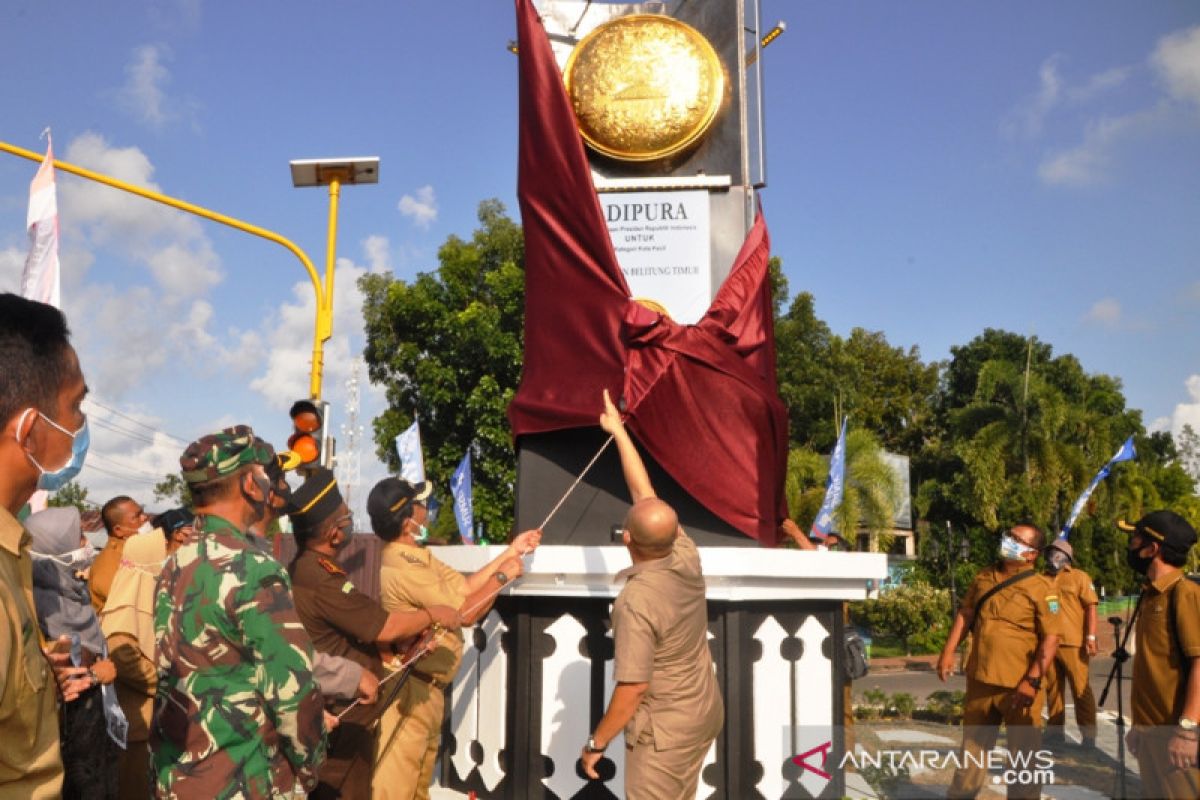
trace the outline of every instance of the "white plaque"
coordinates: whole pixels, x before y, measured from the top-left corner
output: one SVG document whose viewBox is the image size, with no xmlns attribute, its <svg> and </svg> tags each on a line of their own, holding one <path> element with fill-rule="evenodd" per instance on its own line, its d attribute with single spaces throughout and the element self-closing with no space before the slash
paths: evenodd
<svg viewBox="0 0 1200 800">
<path fill-rule="evenodd" d="M 663 306 L 674 321 L 683 324 L 693 324 L 701 319 L 710 306 L 712 298 L 709 197 L 708 191 L 664 191 L 651 192 L 603 193 L 599 197 L 619 264 L 633 298 L 651 300 Z"/>
</svg>

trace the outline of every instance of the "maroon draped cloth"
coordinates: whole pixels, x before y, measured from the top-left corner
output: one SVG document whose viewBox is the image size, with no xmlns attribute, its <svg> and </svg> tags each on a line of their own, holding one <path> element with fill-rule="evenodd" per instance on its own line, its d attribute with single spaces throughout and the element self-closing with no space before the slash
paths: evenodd
<svg viewBox="0 0 1200 800">
<path fill-rule="evenodd" d="M 615 256 L 576 123 L 550 45 L 530 0 L 517 0 L 520 77 L 519 195 L 526 246 L 525 358 L 521 384 L 507 412 L 515 435 L 597 425 L 603 388 L 626 399 L 629 430 L 663 468 L 692 496 L 736 529 L 768 546 L 777 543 L 777 525 L 787 514 L 783 491 L 787 451 L 786 413 L 776 391 L 773 322 L 768 269 L 769 238 L 760 212 L 727 278 L 702 321 L 695 325 L 680 325 L 633 302 Z"/>
</svg>

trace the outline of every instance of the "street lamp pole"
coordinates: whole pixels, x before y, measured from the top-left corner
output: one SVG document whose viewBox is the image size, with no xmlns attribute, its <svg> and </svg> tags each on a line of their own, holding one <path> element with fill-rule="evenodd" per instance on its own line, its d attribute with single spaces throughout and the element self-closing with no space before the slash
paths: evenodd
<svg viewBox="0 0 1200 800">
<path fill-rule="evenodd" d="M 57 159 L 53 163 L 55 168 L 233 228 L 281 245 L 298 258 L 308 274 L 314 290 L 316 310 L 314 332 L 312 370 L 310 374 L 310 392 L 313 399 L 319 399 L 322 387 L 323 345 L 332 335 L 333 297 L 337 214 L 341 183 L 377 183 L 379 158 L 326 160 L 310 162 L 292 162 L 294 185 L 329 185 L 330 198 L 328 247 L 324 280 L 318 274 L 308 255 L 294 243 L 280 234 L 189 202 Z M 305 165 L 329 166 L 328 172 L 321 174 L 322 181 L 312 184 L 296 182 L 297 163 L 304 173 Z M 42 154 L 0 141 L 0 151 L 39 163 L 45 160 Z"/>
<path fill-rule="evenodd" d="M 320 399 L 323 371 L 323 343 L 332 336 L 334 284 L 335 280 L 337 228 L 341 185 L 346 184 L 359 184 L 378 183 L 380 158 L 375 157 L 294 160 L 290 162 L 293 185 L 298 188 L 303 187 L 328 186 L 329 202 L 325 282 L 324 290 L 318 295 L 312 365 L 310 376 L 310 393 L 313 399 Z"/>
</svg>

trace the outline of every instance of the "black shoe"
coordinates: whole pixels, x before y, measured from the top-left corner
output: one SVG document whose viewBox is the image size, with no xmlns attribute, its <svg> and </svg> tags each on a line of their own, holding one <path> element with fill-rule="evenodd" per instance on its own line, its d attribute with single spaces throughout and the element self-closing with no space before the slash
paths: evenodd
<svg viewBox="0 0 1200 800">
<path fill-rule="evenodd" d="M 1083 738 L 1080 744 L 1080 747 L 1085 750 L 1093 750 L 1097 747 L 1095 738 Z"/>
<path fill-rule="evenodd" d="M 1050 732 L 1043 734 L 1042 743 L 1044 747 L 1064 747 L 1066 743 L 1065 733 L 1061 732 Z"/>
</svg>

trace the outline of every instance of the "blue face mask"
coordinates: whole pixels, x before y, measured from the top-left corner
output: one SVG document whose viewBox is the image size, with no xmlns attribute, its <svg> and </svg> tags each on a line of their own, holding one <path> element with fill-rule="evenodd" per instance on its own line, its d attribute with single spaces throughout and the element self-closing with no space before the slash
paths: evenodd
<svg viewBox="0 0 1200 800">
<path fill-rule="evenodd" d="M 71 456 L 66 464 L 51 472 L 41 465 L 32 455 L 28 454 L 29 460 L 41 471 L 36 488 L 53 492 L 61 488 L 78 475 L 82 468 L 90 445 L 90 436 L 86 416 L 82 426 L 75 433 L 65 429 L 41 412 L 35 412 L 49 425 L 73 440 Z M 34 410 L 29 408 L 26 414 Z"/>
<path fill-rule="evenodd" d="M 1024 561 L 1027 554 L 1035 549 L 1019 541 L 1010 535 L 1006 534 L 1002 538 L 1000 546 L 1000 556 L 1002 560 L 1009 561 Z"/>
</svg>

